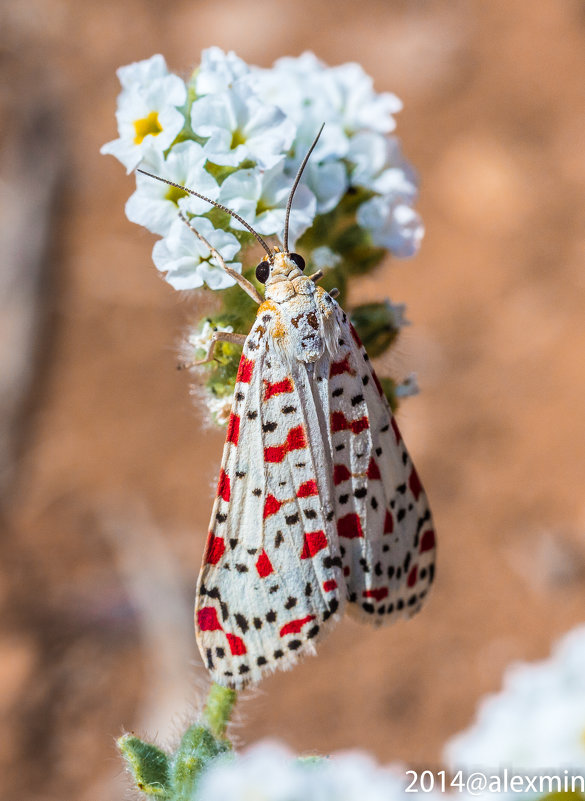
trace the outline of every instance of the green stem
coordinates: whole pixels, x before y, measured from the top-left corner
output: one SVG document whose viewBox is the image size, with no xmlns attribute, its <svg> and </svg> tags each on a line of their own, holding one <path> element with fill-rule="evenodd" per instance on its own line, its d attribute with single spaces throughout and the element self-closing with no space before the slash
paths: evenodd
<svg viewBox="0 0 585 801">
<path fill-rule="evenodd" d="M 226 729 L 230 719 L 232 711 L 237 699 L 237 692 L 214 683 L 211 687 L 203 713 L 203 721 L 209 728 L 212 734 L 217 738 L 224 737 Z"/>
</svg>

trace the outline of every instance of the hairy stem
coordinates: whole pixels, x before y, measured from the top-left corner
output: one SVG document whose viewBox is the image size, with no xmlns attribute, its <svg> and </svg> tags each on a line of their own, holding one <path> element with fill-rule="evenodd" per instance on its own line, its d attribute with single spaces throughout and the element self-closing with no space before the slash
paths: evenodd
<svg viewBox="0 0 585 801">
<path fill-rule="evenodd" d="M 229 722 L 232 711 L 237 699 L 237 692 L 214 683 L 211 687 L 203 713 L 203 720 L 213 735 L 218 738 L 224 737 L 227 726 Z"/>
</svg>

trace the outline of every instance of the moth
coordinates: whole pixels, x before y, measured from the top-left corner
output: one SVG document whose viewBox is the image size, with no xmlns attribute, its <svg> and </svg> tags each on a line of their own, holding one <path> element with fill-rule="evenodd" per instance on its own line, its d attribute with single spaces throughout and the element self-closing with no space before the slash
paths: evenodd
<svg viewBox="0 0 585 801">
<path fill-rule="evenodd" d="M 212 359 L 216 341 L 243 343 L 209 533 L 198 582 L 195 610 L 196 637 L 204 662 L 216 683 L 239 690 L 277 669 L 287 669 L 309 653 L 345 611 L 364 622 L 379 625 L 410 617 L 421 609 L 434 578 L 435 534 L 427 498 L 370 360 L 350 320 L 333 296 L 317 285 L 320 273 L 306 277 L 304 257 L 288 249 L 288 224 L 294 193 L 319 134 L 301 165 L 288 198 L 282 248 L 271 248 L 240 216 L 220 205 L 252 232 L 267 253 L 256 269 L 256 277 L 265 288 L 263 298 L 248 280 L 230 270 L 209 243 L 203 240 L 217 260 L 260 305 L 249 335 L 215 332 L 203 363 Z"/>
</svg>

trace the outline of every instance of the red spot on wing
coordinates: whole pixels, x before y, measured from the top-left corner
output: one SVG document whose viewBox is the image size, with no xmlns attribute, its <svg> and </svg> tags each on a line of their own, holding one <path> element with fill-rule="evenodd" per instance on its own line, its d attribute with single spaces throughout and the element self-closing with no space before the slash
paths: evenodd
<svg viewBox="0 0 585 801">
<path fill-rule="evenodd" d="M 348 424 L 344 414 L 340 411 L 331 413 L 331 431 L 334 433 L 338 431 L 347 430 Z"/>
<path fill-rule="evenodd" d="M 221 468 L 218 483 L 217 496 L 221 498 L 227 502 L 230 500 L 230 479 L 223 469 Z"/>
<path fill-rule="evenodd" d="M 226 633 L 226 638 L 227 638 L 230 649 L 232 655 L 237 656 L 245 655 L 247 652 L 244 642 L 241 638 L 237 636 L 232 634 Z"/>
<path fill-rule="evenodd" d="M 331 414 L 331 430 L 333 433 L 344 430 L 351 430 L 354 434 L 358 434 L 369 428 L 369 420 L 367 416 L 364 416 L 354 421 L 348 421 L 343 412 L 339 411 L 336 411 Z"/>
<path fill-rule="evenodd" d="M 226 442 L 232 443 L 237 446 L 239 437 L 240 417 L 233 412 L 230 413 L 226 438 Z"/>
<path fill-rule="evenodd" d="M 303 546 L 300 557 L 302 559 L 310 558 L 327 546 L 327 539 L 323 530 L 313 532 L 309 532 L 305 534 Z"/>
<path fill-rule="evenodd" d="M 263 549 L 258 558 L 256 562 L 256 568 L 258 573 L 261 578 L 264 578 L 274 572 L 274 570 L 269 558 L 264 549 Z"/>
<path fill-rule="evenodd" d="M 422 490 L 422 485 L 419 478 L 417 472 L 413 466 L 409 479 L 409 486 L 414 496 L 417 501 Z"/>
<path fill-rule="evenodd" d="M 363 591 L 362 596 L 366 598 L 373 598 L 378 602 L 387 597 L 389 593 L 388 588 L 382 587 L 383 588 L 372 589 Z"/>
<path fill-rule="evenodd" d="M 287 452 L 286 444 L 279 446 L 272 446 L 264 448 L 264 458 L 266 462 L 273 463 L 281 463 L 284 459 L 288 451 Z"/>
<path fill-rule="evenodd" d="M 222 627 L 217 618 L 217 610 L 213 607 L 206 607 L 199 610 L 197 614 L 197 618 L 198 626 L 200 631 L 211 631 L 222 630 Z"/>
<path fill-rule="evenodd" d="M 280 636 L 283 637 L 289 634 L 298 634 L 303 626 L 307 623 L 315 619 L 317 617 L 314 615 L 309 615 L 305 617 L 291 621 L 283 626 L 280 630 Z"/>
<path fill-rule="evenodd" d="M 351 429 L 354 434 L 358 434 L 365 430 L 369 429 L 369 420 L 367 416 L 365 416 L 355 421 L 351 421 L 350 426 Z"/>
<path fill-rule="evenodd" d="M 402 438 L 400 431 L 394 417 L 392 417 L 391 420 L 391 426 L 393 430 L 396 440 L 397 445 L 401 442 Z"/>
<path fill-rule="evenodd" d="M 344 481 L 345 481 L 351 478 L 351 474 L 348 468 L 344 465 L 340 464 L 336 464 L 334 467 L 333 479 L 335 487 Z"/>
<path fill-rule="evenodd" d="M 393 532 L 394 527 L 394 523 L 392 513 L 388 510 L 386 510 L 386 514 L 385 518 L 383 534 L 389 534 Z"/>
<path fill-rule="evenodd" d="M 420 553 L 422 553 L 433 549 L 435 545 L 435 534 L 434 530 L 430 529 L 425 531 L 421 539 L 419 550 Z"/>
<path fill-rule="evenodd" d="M 305 431 L 302 425 L 290 430 L 287 436 L 287 446 L 289 451 L 305 448 L 307 444 L 306 441 Z"/>
<path fill-rule="evenodd" d="M 294 391 L 294 385 L 291 379 L 288 377 L 281 381 L 272 383 L 264 379 L 264 400 L 267 400 L 273 396 L 285 393 L 289 393 Z"/>
<path fill-rule="evenodd" d="M 277 498 L 270 493 L 265 499 L 263 515 L 263 520 L 279 511 L 282 505 L 282 503 L 276 499 Z"/>
<path fill-rule="evenodd" d="M 223 555 L 225 548 L 225 543 L 223 538 L 217 537 L 211 532 L 210 532 L 208 537 L 205 555 L 205 564 L 217 564 Z"/>
<path fill-rule="evenodd" d="M 347 373 L 353 376 L 357 375 L 355 371 L 349 364 L 350 354 L 347 354 L 345 358 L 337 362 L 331 362 L 330 369 L 329 378 L 342 374 Z"/>
<path fill-rule="evenodd" d="M 245 383 L 249 383 L 251 379 L 254 365 L 254 361 L 247 358 L 246 356 L 242 355 L 239 365 L 238 372 L 236 378 L 236 382 Z"/>
<path fill-rule="evenodd" d="M 286 441 L 282 445 L 276 446 L 269 446 L 264 449 L 264 458 L 266 462 L 275 463 L 279 463 L 283 461 L 287 453 L 291 451 L 302 449 L 307 446 L 305 431 L 302 425 L 289 430 Z"/>
<path fill-rule="evenodd" d="M 411 569 L 408 575 L 407 582 L 407 587 L 412 587 L 416 584 L 418 571 L 418 566 L 414 565 Z"/>
<path fill-rule="evenodd" d="M 323 583 L 323 589 L 325 592 L 329 592 L 337 588 L 337 584 L 336 580 L 332 579 L 328 580 Z"/>
<path fill-rule="evenodd" d="M 302 498 L 317 495 L 319 494 L 318 488 L 315 480 L 311 479 L 303 483 L 299 488 L 297 495 L 298 498 Z"/>
<path fill-rule="evenodd" d="M 379 468 L 376 462 L 372 456 L 369 464 L 367 472 L 367 478 L 371 480 L 381 480 L 381 476 Z"/>
<path fill-rule="evenodd" d="M 354 341 L 359 348 L 363 347 L 362 343 L 358 334 L 356 330 L 353 325 L 350 325 L 351 334 Z"/>
<path fill-rule="evenodd" d="M 351 513 L 337 520 L 337 531 L 339 536 L 350 539 L 355 538 L 361 538 L 364 536 L 359 515 L 356 513 Z"/>
</svg>

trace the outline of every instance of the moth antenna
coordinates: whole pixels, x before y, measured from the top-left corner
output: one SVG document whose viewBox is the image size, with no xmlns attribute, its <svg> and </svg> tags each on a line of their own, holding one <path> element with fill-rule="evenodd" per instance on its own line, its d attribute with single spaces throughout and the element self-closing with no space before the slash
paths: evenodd
<svg viewBox="0 0 585 801">
<path fill-rule="evenodd" d="M 266 251 L 271 261 L 273 260 L 273 254 L 269 247 L 260 235 L 239 215 L 225 206 L 201 194 L 182 185 L 156 175 L 137 167 L 137 172 L 174 187 L 180 189 L 193 196 L 197 197 L 222 210 L 227 213 L 243 225 L 253 235 Z"/>
<path fill-rule="evenodd" d="M 259 305 L 264 301 L 252 283 L 227 265 L 220 253 L 211 244 L 191 223 L 182 212 L 179 212 L 179 217 L 187 226 L 206 246 L 219 263 L 222 269 Z"/>
<path fill-rule="evenodd" d="M 294 194 L 298 185 L 303 172 L 310 157 L 319 139 L 324 127 L 325 123 L 323 123 L 318 133 L 299 168 L 288 199 L 286 211 L 283 238 L 284 253 L 288 253 L 288 242 L 289 220 Z"/>
</svg>

